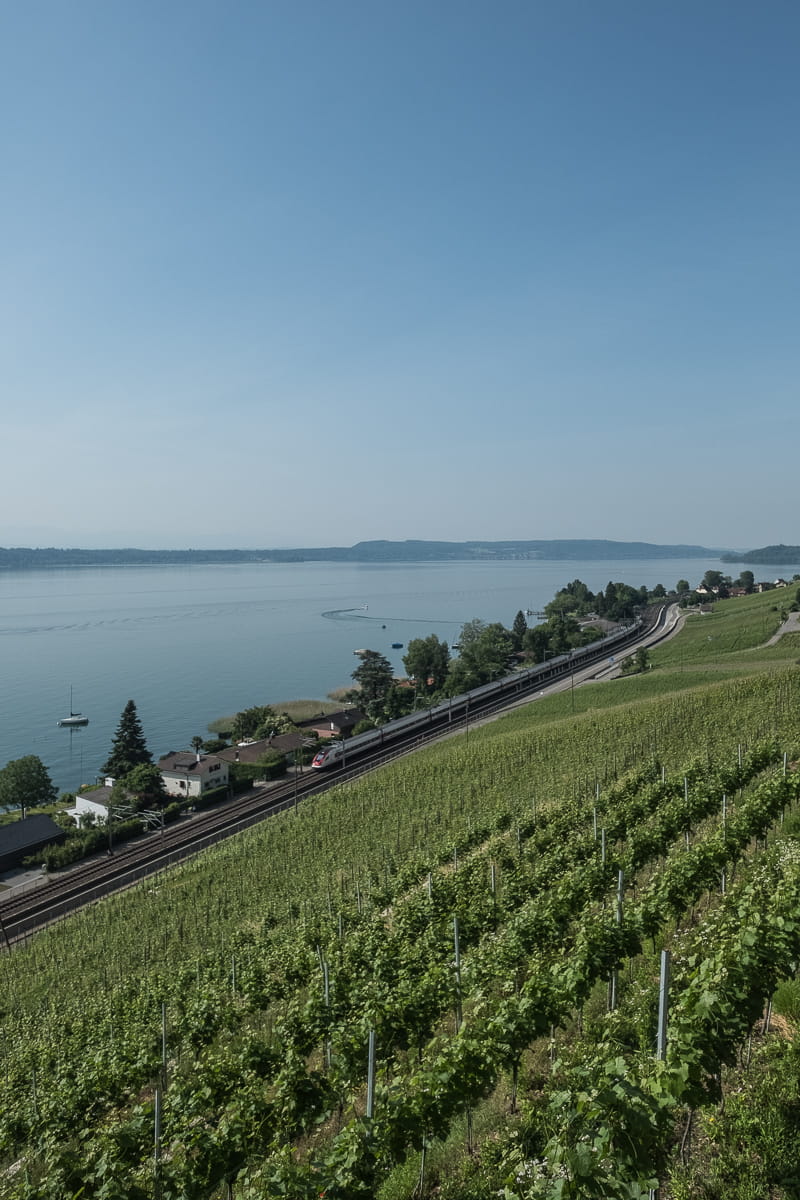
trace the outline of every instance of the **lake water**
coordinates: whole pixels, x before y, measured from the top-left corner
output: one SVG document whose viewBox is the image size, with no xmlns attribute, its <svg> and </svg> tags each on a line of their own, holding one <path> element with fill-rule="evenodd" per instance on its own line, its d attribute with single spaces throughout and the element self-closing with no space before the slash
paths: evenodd
<svg viewBox="0 0 800 1200">
<path fill-rule="evenodd" d="M 435 634 L 452 644 L 464 622 L 476 617 L 510 626 L 518 609 L 540 610 L 568 582 L 579 577 L 595 592 L 611 581 L 670 588 L 682 577 L 695 585 L 708 568 L 726 569 L 712 558 L 589 562 L 513 561 L 494 563 L 357 564 L 312 563 L 80 568 L 0 573 L 0 765 L 29 753 L 41 757 L 60 792 L 94 781 L 109 752 L 124 704 L 133 698 L 153 757 L 190 746 L 193 735 L 208 736 L 208 722 L 250 706 L 299 699 L 325 699 L 330 690 L 351 684 L 355 648 L 370 648 L 384 653 L 401 675 L 403 650 L 392 650 L 392 643 Z M 89 726 L 70 730 L 56 725 L 68 712 L 72 684 L 74 708 L 91 718 Z"/>
</svg>

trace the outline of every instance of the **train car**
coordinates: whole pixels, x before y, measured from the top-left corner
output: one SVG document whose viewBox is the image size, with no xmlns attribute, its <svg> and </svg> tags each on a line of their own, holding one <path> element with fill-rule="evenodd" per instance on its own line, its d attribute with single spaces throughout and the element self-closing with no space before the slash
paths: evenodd
<svg viewBox="0 0 800 1200">
<path fill-rule="evenodd" d="M 320 749 L 311 765 L 316 769 L 323 769 L 355 759 L 362 751 L 385 746 L 418 730 L 422 736 L 435 727 L 439 728 L 470 716 L 474 705 L 475 713 L 488 710 L 493 704 L 538 690 L 542 685 L 564 677 L 588 664 L 601 661 L 612 651 L 620 649 L 639 636 L 641 623 L 637 621 L 586 645 L 476 688 L 467 693 L 449 698 L 428 709 L 419 710 L 348 739 L 345 744 L 340 741 L 332 742 Z"/>
<path fill-rule="evenodd" d="M 343 749 L 341 742 L 333 742 L 318 751 L 314 757 L 311 764 L 312 768 L 319 769 L 330 766 L 339 761 L 341 761 Z"/>
<path fill-rule="evenodd" d="M 375 728 L 350 738 L 345 742 L 339 740 L 330 742 L 319 750 L 312 761 L 312 768 L 321 769 L 345 762 L 354 756 L 374 745 L 379 745 L 383 742 L 384 734 L 383 728 Z"/>
</svg>

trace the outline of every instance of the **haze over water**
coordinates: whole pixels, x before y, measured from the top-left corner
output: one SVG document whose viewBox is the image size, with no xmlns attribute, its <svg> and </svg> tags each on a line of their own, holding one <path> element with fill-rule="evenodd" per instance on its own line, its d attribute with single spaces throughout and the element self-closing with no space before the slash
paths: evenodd
<svg viewBox="0 0 800 1200">
<path fill-rule="evenodd" d="M 452 645 L 464 622 L 476 617 L 510 626 L 518 609 L 541 611 L 557 590 L 578 577 L 596 592 L 611 580 L 651 588 L 660 582 L 670 589 L 681 577 L 696 585 L 709 567 L 736 575 L 739 567 L 697 558 L 582 562 L 514 561 L 492 563 L 354 564 L 308 563 L 49 569 L 0 573 L 0 765 L 31 753 L 41 757 L 60 792 L 94 782 L 107 755 L 125 702 L 135 700 L 152 756 L 190 747 L 193 735 L 208 736 L 208 722 L 256 704 L 275 704 L 294 699 L 325 699 L 332 689 L 350 685 L 358 647 L 385 653 L 399 675 L 405 674 L 401 658 L 410 639 L 435 634 Z M 89 726 L 72 730 L 56 727 L 69 710 L 71 684 L 74 708 L 90 718 Z M 770 578 L 783 569 L 762 568 Z"/>
</svg>

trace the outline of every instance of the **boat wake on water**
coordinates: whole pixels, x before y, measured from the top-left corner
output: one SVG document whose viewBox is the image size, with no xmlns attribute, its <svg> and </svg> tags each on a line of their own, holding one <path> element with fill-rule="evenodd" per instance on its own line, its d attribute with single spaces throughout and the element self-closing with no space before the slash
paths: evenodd
<svg viewBox="0 0 800 1200">
<path fill-rule="evenodd" d="M 322 611 L 321 616 L 326 619 L 335 620 L 360 620 L 376 622 L 384 624 L 388 622 L 397 623 L 422 624 L 437 624 L 453 626 L 456 622 L 440 618 L 410 617 L 394 617 L 367 615 L 366 610 L 367 606 L 360 606 L 356 608 Z"/>
<path fill-rule="evenodd" d="M 359 607 L 325 611 L 320 615 L 324 618 L 334 620 L 378 620 L 381 618 L 373 617 L 371 618 L 366 616 L 367 606 L 359 606 Z"/>
</svg>

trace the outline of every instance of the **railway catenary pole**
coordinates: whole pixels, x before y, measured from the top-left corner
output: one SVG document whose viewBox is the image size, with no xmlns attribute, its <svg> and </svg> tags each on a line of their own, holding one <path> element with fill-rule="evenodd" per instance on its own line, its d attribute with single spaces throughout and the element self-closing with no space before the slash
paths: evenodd
<svg viewBox="0 0 800 1200">
<path fill-rule="evenodd" d="M 115 859 L 88 860 L 80 870 L 61 880 L 52 880 L 33 894 L 17 899 L 7 895 L 1 903 L 5 923 L 2 935 L 10 945 L 47 924 L 136 880 L 190 857 L 202 849 L 292 805 L 295 781 L 298 789 L 298 800 L 334 785 L 334 776 L 326 781 L 315 772 L 313 781 L 305 779 L 279 784 L 196 819 L 162 828 L 161 849 L 155 854 L 147 843 L 121 846 Z M 422 724 L 407 725 L 407 718 L 401 719 L 402 731 L 391 733 L 391 725 L 381 729 L 380 746 L 364 748 L 364 757 L 355 766 L 356 771 L 368 770 L 419 745 L 423 728 L 434 739 L 456 724 L 454 699 L 450 698 L 446 705 L 428 711 Z M 542 666 L 508 678 L 500 688 L 480 689 L 470 699 L 469 716 L 475 719 L 481 712 L 495 712 L 519 697 L 520 689 L 532 694 L 542 686 Z M 608 655 L 608 649 L 655 634 L 658 641 L 665 636 L 662 610 L 660 621 L 644 622 L 596 643 L 589 654 L 579 655 L 582 666 L 601 661 Z M 560 673 L 563 678 L 570 666 L 565 660 Z M 462 720 L 466 713 L 467 695 L 462 700 Z M 348 760 L 353 758 L 352 747 L 348 747 Z"/>
</svg>

